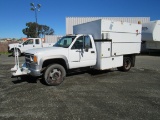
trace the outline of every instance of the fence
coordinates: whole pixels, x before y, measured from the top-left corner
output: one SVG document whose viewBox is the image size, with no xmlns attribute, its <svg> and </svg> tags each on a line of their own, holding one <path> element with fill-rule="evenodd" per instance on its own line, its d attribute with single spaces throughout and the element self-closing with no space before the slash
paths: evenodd
<svg viewBox="0 0 160 120">
<path fill-rule="evenodd" d="M 0 52 L 7 52 L 8 50 L 8 45 L 12 43 L 18 43 L 16 42 L 0 42 Z"/>
</svg>

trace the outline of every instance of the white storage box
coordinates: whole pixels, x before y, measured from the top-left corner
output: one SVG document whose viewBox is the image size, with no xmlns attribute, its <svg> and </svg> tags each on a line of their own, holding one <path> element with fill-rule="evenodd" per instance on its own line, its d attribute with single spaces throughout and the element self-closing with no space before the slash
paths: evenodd
<svg viewBox="0 0 160 120">
<path fill-rule="evenodd" d="M 98 40 L 107 39 L 111 41 L 111 46 L 112 50 L 111 52 L 111 56 L 122 55 L 129 54 L 140 53 L 141 45 L 141 33 L 142 25 L 140 24 L 126 23 L 128 22 L 114 21 L 101 19 L 99 20 L 98 20 L 82 24 L 74 26 L 73 29 L 73 33 L 76 34 L 91 34 L 95 40 Z M 99 51 L 99 48 L 98 49 Z"/>
</svg>

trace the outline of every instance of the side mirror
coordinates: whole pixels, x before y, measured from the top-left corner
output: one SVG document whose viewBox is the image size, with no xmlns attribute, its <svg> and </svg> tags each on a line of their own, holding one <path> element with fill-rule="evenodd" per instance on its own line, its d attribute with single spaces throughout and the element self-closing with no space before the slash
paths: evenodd
<svg viewBox="0 0 160 120">
<path fill-rule="evenodd" d="M 88 52 L 89 48 L 89 46 L 87 44 L 85 47 L 85 52 Z"/>
</svg>

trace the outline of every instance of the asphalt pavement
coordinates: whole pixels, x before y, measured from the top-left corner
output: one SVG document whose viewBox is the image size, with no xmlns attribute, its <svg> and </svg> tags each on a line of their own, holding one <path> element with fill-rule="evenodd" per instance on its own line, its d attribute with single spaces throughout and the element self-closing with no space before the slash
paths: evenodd
<svg viewBox="0 0 160 120">
<path fill-rule="evenodd" d="M 86 71 L 74 73 L 67 76 L 64 82 L 59 86 L 48 86 L 44 85 L 42 79 L 40 78 L 24 77 L 23 79 L 15 78 L 11 78 L 10 70 L 14 63 L 14 57 L 5 55 L 1 55 L 0 58 L 0 120 L 16 120 L 20 119 L 27 120 L 43 119 L 58 120 L 160 120 L 160 55 L 143 55 L 137 56 L 136 62 L 136 66 L 128 72 L 122 72 L 115 70 L 117 69 L 102 71 L 94 71 L 90 72 Z M 20 63 L 23 63 L 25 57 L 21 56 L 20 59 Z"/>
</svg>

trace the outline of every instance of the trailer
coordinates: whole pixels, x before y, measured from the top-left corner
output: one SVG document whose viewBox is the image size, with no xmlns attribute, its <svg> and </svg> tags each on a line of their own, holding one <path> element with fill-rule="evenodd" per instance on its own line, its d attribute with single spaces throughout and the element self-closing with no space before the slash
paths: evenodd
<svg viewBox="0 0 160 120">
<path fill-rule="evenodd" d="M 155 20 L 157 21 L 153 21 L 145 23 L 142 24 L 142 41 L 146 43 L 146 49 L 151 50 L 160 50 L 160 20 Z"/>
</svg>

